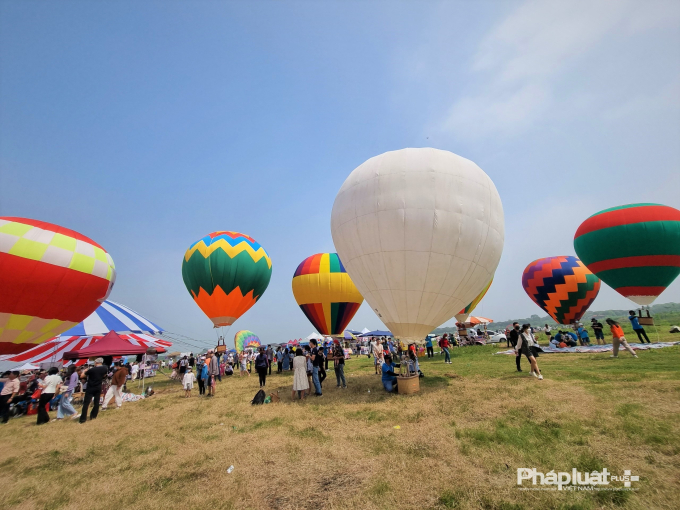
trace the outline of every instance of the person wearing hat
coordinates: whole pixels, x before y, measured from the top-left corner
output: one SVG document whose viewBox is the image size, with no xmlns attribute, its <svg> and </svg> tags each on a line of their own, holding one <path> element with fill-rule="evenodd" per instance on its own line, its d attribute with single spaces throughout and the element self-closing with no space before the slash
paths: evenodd
<svg viewBox="0 0 680 510">
<path fill-rule="evenodd" d="M 90 416 L 90 420 L 96 419 L 99 411 L 102 383 L 108 372 L 108 367 L 103 365 L 103 358 L 100 357 L 95 359 L 95 366 L 84 371 L 83 375 L 85 376 L 87 384 L 84 397 L 82 410 L 79 422 L 84 424 L 87 420 L 87 414 L 90 403 L 92 402 L 93 406 Z"/>
<path fill-rule="evenodd" d="M 183 377 L 183 386 L 185 390 L 185 398 L 189 398 L 191 395 L 191 391 L 196 380 L 192 367 L 188 366 L 186 371 Z"/>
</svg>

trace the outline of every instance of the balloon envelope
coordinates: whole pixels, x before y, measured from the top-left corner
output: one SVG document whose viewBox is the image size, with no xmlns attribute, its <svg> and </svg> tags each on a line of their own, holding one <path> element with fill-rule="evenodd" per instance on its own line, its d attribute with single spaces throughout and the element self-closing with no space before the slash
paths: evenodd
<svg viewBox="0 0 680 510">
<path fill-rule="evenodd" d="M 297 303 L 304 313 L 320 334 L 325 335 L 342 335 L 345 329 L 363 302 L 363 298 L 350 278 L 336 253 L 321 253 L 310 256 L 300 263 L 294 274 L 292 282 L 292 290 Z"/>
<path fill-rule="evenodd" d="M 578 258 L 571 256 L 559 256 L 539 259 L 526 266 L 521 280 L 525 291 L 534 302 L 545 311 L 559 324 L 569 324 L 579 321 L 597 296 L 601 284 L 599 278 L 591 273 Z"/>
<path fill-rule="evenodd" d="M 655 204 L 632 204 L 604 210 L 590 217 L 579 226 L 574 239 L 574 247 L 577 254 L 589 269 L 616 291 L 640 305 L 650 305 L 673 281 L 680 273 L 680 211 L 671 207 Z"/>
<path fill-rule="evenodd" d="M 252 331 L 246 330 L 241 330 L 235 334 L 234 340 L 235 344 L 235 348 L 237 352 L 241 352 L 247 348 L 257 348 L 261 346 L 260 340 Z"/>
<path fill-rule="evenodd" d="M 255 304 L 263 294 L 270 281 L 272 268 L 271 260 L 265 250 L 251 237 L 236 232 L 221 231 L 210 234 L 192 244 L 185 254 L 182 265 L 182 274 L 185 285 L 196 303 L 211 320 L 215 327 L 229 326 Z"/>
<path fill-rule="evenodd" d="M 463 309 L 455 316 L 458 322 L 461 323 L 465 323 L 472 312 L 487 293 L 493 281 L 493 278 L 474 300 Z"/>
<path fill-rule="evenodd" d="M 107 298 L 115 281 L 115 268 L 112 258 L 99 244 L 77 232 L 53 224 L 24 218 L 0 217 L 0 354 L 13 354 L 22 352 L 60 334 L 84 320 Z"/>
<path fill-rule="evenodd" d="M 334 202 L 331 220 L 331 231 L 338 254 L 359 291 L 383 322 L 396 337 L 408 340 L 422 340 L 426 334 L 452 317 L 479 294 L 492 277 L 499 262 L 503 246 L 504 222 L 501 200 L 491 179 L 475 163 L 449 152 L 427 148 L 388 152 L 367 161 L 354 170 L 343 184 Z"/>
</svg>

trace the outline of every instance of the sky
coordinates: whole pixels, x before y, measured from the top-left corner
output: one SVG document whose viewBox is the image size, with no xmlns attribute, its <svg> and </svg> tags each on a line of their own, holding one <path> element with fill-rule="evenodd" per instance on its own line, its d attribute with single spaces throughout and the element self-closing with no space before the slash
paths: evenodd
<svg viewBox="0 0 680 510">
<path fill-rule="evenodd" d="M 501 320 L 544 313 L 523 292 L 520 276 L 527 263 L 544 256 L 573 255 L 573 235 L 581 221 L 602 209 L 627 203 L 654 202 L 680 208 L 680 1 L 549 1 L 410 2 L 172 1 L 61 2 L 4 0 L 0 2 L 0 215 L 40 219 L 74 229 L 101 244 L 113 257 L 119 274 L 110 299 L 127 305 L 172 332 L 188 336 L 209 347 L 216 343 L 212 324 L 193 302 L 181 278 L 181 258 L 190 244 L 214 230 L 233 230 L 249 234 L 265 247 L 273 262 L 272 281 L 260 301 L 231 327 L 254 330 L 266 344 L 306 336 L 314 330 L 292 298 L 291 279 L 298 264 L 310 254 L 335 251 L 330 231 L 330 213 L 336 194 L 351 171 L 372 156 L 404 147 L 434 147 L 454 152 L 477 163 L 494 181 L 504 205 L 506 233 L 503 255 L 492 286 L 476 313 Z M 630 308 L 631 303 L 604 285 L 591 309 Z M 384 327 L 365 302 L 349 326 L 356 329 Z M 680 302 L 680 284 L 677 280 L 656 302 Z"/>
</svg>

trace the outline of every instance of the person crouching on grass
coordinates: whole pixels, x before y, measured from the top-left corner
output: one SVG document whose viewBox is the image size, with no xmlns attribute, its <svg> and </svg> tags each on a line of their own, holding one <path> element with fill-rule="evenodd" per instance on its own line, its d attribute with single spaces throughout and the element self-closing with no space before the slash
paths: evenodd
<svg viewBox="0 0 680 510">
<path fill-rule="evenodd" d="M 515 348 L 516 353 L 525 355 L 530 362 L 531 370 L 531 375 L 542 381 L 543 377 L 538 367 L 536 359 L 532 350 L 532 347 L 537 347 L 536 343 L 530 328 L 530 324 L 524 324 L 518 338 L 517 345 Z"/>
<path fill-rule="evenodd" d="M 194 382 L 196 382 L 196 378 L 193 372 L 192 367 L 188 366 L 186 372 L 183 377 L 183 384 L 185 392 L 185 398 L 189 398 L 191 395 L 191 391 L 193 388 Z"/>
<path fill-rule="evenodd" d="M 384 354 L 384 363 L 382 366 L 382 383 L 385 389 L 388 393 L 397 392 L 397 375 L 394 371 L 395 368 L 400 367 L 400 364 L 396 364 L 392 362 L 392 354 Z"/>
<path fill-rule="evenodd" d="M 614 358 L 618 358 L 618 353 L 620 345 L 624 347 L 634 358 L 638 357 L 630 346 L 626 340 L 622 329 L 618 322 L 614 321 L 613 319 L 607 318 L 606 321 L 610 328 L 612 333 L 613 339 L 613 353 L 610 357 Z"/>
</svg>

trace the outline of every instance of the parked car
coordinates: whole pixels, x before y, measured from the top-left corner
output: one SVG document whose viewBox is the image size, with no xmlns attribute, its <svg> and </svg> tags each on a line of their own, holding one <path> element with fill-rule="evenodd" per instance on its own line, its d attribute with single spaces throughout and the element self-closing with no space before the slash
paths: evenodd
<svg viewBox="0 0 680 510">
<path fill-rule="evenodd" d="M 488 343 L 496 343 L 503 342 L 507 341 L 507 337 L 503 331 L 497 331 L 489 336 Z"/>
</svg>

